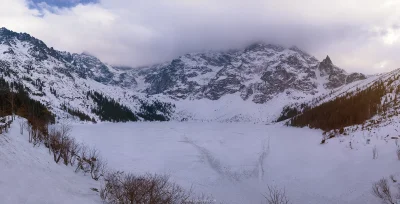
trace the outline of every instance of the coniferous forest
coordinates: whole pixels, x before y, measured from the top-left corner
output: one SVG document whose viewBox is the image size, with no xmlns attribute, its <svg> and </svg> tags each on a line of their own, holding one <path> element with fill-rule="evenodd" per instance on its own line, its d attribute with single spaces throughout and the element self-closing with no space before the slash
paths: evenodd
<svg viewBox="0 0 400 204">
<path fill-rule="evenodd" d="M 77 117 L 82 121 L 90 121 L 96 123 L 95 119 L 80 111 L 79 110 L 68 107 L 66 104 L 62 104 L 61 107 L 62 110 L 66 111 L 70 114 Z"/>
<path fill-rule="evenodd" d="M 138 121 L 140 116 L 144 121 L 166 121 L 170 120 L 169 116 L 175 107 L 173 104 L 161 102 L 157 100 L 150 103 L 142 100 L 138 101 L 141 103 L 139 110 L 136 114 L 132 112 L 129 108 L 119 103 L 113 99 L 107 97 L 102 94 L 95 91 L 89 91 L 87 94 L 87 99 L 92 98 L 97 105 L 97 107 L 92 109 L 92 112 L 100 117 L 100 119 L 104 121 L 119 122 Z M 78 115 L 82 115 L 76 112 L 77 117 Z"/>
<path fill-rule="evenodd" d="M 140 101 L 141 103 L 140 112 L 137 114 L 145 120 L 150 121 L 167 121 L 170 119 L 169 116 L 172 110 L 172 109 L 176 106 L 170 103 L 164 103 L 157 100 L 152 103 L 148 103 L 144 101 Z M 159 114 L 162 113 L 164 114 Z"/>
<path fill-rule="evenodd" d="M 288 123 L 290 125 L 300 127 L 307 126 L 311 128 L 319 128 L 325 131 L 329 131 L 335 129 L 340 129 L 347 126 L 362 124 L 375 115 L 383 111 L 383 107 L 381 104 L 381 98 L 387 93 L 383 82 L 376 82 L 371 86 L 364 90 L 358 92 L 354 94 L 350 93 L 315 107 L 306 109 L 300 114 L 292 118 Z"/>
<path fill-rule="evenodd" d="M 29 89 L 28 89 L 19 83 L 9 83 L 2 78 L 0 78 L 0 117 L 3 117 L 15 113 L 20 116 L 28 119 L 31 125 L 38 128 L 43 132 L 47 132 L 46 125 L 55 122 L 55 116 L 48 110 L 46 106 L 41 103 L 30 98 L 28 93 Z"/>
<path fill-rule="evenodd" d="M 120 122 L 137 121 L 138 119 L 136 115 L 127 107 L 120 104 L 113 99 L 111 99 L 107 97 L 102 94 L 95 91 L 90 91 L 86 94 L 88 98 L 92 98 L 95 103 L 97 104 L 97 108 L 92 108 L 92 112 L 99 116 L 101 120 L 106 121 L 116 122 Z"/>
</svg>

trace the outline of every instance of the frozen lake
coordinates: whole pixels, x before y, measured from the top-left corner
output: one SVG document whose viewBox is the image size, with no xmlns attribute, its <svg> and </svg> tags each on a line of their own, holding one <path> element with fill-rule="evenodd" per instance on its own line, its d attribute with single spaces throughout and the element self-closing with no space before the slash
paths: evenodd
<svg viewBox="0 0 400 204">
<path fill-rule="evenodd" d="M 357 148 L 350 149 L 346 144 L 350 138 L 341 138 L 330 140 L 326 145 L 321 145 L 322 132 L 318 130 L 303 129 L 287 127 L 279 125 L 259 125 L 240 123 L 192 123 L 167 122 L 163 123 L 126 123 L 78 124 L 73 126 L 73 136 L 80 141 L 99 149 L 103 157 L 107 160 L 110 167 L 127 172 L 140 173 L 161 173 L 170 175 L 172 180 L 186 188 L 192 187 L 196 192 L 211 195 L 220 202 L 231 203 L 260 203 L 268 185 L 285 188 L 288 196 L 293 203 L 325 204 L 336 203 L 355 203 L 366 204 L 379 202 L 371 194 L 371 183 L 391 174 L 398 175 L 396 169 L 400 163 L 395 156 L 395 145 L 376 141 L 379 151 L 379 159 L 372 160 L 372 145 L 363 144 L 362 138 L 358 141 L 353 139 L 353 145 Z"/>
</svg>

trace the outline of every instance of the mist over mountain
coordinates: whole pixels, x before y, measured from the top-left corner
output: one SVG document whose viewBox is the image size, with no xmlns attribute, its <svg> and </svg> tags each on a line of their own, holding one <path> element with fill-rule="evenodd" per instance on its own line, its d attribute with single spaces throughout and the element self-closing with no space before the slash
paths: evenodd
<svg viewBox="0 0 400 204">
<path fill-rule="evenodd" d="M 171 105 L 171 109 L 163 113 L 167 114 L 166 118 L 202 120 L 223 120 L 272 121 L 276 113 L 272 114 L 267 113 L 268 104 L 278 100 L 286 101 L 279 106 L 294 100 L 306 99 L 358 80 L 366 79 L 365 75 L 357 73 L 348 74 L 343 70 L 334 65 L 329 57 L 320 62 L 314 57 L 296 47 L 287 48 L 277 45 L 261 43 L 253 44 L 242 50 L 232 50 L 224 52 L 214 52 L 190 53 L 168 62 L 147 67 L 133 68 L 113 66 L 102 62 L 94 56 L 88 53 L 77 54 L 61 51 L 47 46 L 44 42 L 25 33 L 17 33 L 2 27 L 0 31 L 1 67 L 4 78 L 8 81 L 18 81 L 24 83 L 30 90 L 31 96 L 48 105 L 52 111 L 66 117 L 60 106 L 67 103 L 70 109 L 76 109 L 93 118 L 99 118 L 91 109 L 98 106 L 94 101 L 87 98 L 87 92 L 93 91 L 98 92 L 128 108 L 134 112 L 140 112 L 143 108 L 143 101 L 153 102 L 158 100 Z M 245 113 L 240 110 L 233 112 L 229 109 L 240 105 L 252 107 L 253 113 Z M 195 107 L 197 103 L 203 103 L 203 113 L 211 113 L 199 116 Z M 254 112 L 258 113 L 255 117 Z"/>
</svg>

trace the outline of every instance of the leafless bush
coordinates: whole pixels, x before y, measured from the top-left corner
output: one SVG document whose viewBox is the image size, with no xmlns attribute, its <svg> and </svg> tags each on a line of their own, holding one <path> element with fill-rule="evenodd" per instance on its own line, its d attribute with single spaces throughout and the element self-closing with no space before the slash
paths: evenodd
<svg viewBox="0 0 400 204">
<path fill-rule="evenodd" d="M 378 157 L 378 152 L 376 147 L 375 145 L 372 151 L 373 153 L 373 159 L 377 159 Z"/>
<path fill-rule="evenodd" d="M 34 146 L 39 145 L 40 145 L 40 144 L 43 140 L 43 135 L 39 130 L 38 128 L 33 128 L 32 126 L 31 131 L 31 139 Z"/>
<path fill-rule="evenodd" d="M 69 146 L 70 157 L 69 162 L 70 165 L 73 166 L 75 165 L 75 162 L 77 158 L 78 157 L 81 150 L 81 145 L 78 144 L 74 138 L 71 138 Z"/>
<path fill-rule="evenodd" d="M 55 128 L 52 128 L 49 132 L 49 138 L 50 142 L 49 147 L 51 151 L 53 154 L 53 158 L 56 163 L 58 163 L 61 157 L 61 153 L 63 144 L 63 139 L 60 131 Z"/>
<path fill-rule="evenodd" d="M 85 163 L 87 156 L 88 158 L 88 152 L 89 150 L 87 146 L 83 144 L 81 144 L 79 153 L 77 157 L 77 162 L 78 160 L 77 166 L 75 170 L 75 172 L 82 171 L 85 173 L 91 172 L 90 171 L 89 166 L 88 168 L 86 161 Z"/>
<path fill-rule="evenodd" d="M 68 165 L 71 161 L 71 159 L 75 156 L 72 153 L 72 147 L 75 146 L 75 142 L 76 143 L 74 138 L 66 137 L 65 136 L 62 142 L 62 147 L 61 156 L 65 165 Z"/>
<path fill-rule="evenodd" d="M 392 195 L 387 179 L 383 178 L 381 180 L 373 184 L 372 191 L 373 195 L 381 200 L 383 203 L 388 204 L 395 204 L 395 200 Z"/>
<path fill-rule="evenodd" d="M 136 176 L 132 174 L 125 174 L 121 172 L 113 172 L 105 176 L 105 185 L 100 189 L 100 198 L 107 203 L 114 204 L 142 203 L 163 204 L 188 203 L 191 195 L 175 183 L 170 182 L 168 176 L 156 175 L 148 174 L 140 176 Z"/>
<path fill-rule="evenodd" d="M 89 156 L 89 161 L 85 161 L 89 164 L 90 170 L 90 172 L 92 179 L 97 180 L 104 174 L 106 168 L 106 164 L 105 160 L 100 157 L 97 150 L 96 149 L 92 149 L 91 152 L 92 152 Z"/>
<path fill-rule="evenodd" d="M 265 195 L 264 196 L 267 202 L 267 204 L 289 204 L 289 199 L 287 198 L 285 189 L 279 189 L 276 187 L 274 187 L 268 186 L 268 193 Z"/>
<path fill-rule="evenodd" d="M 91 148 L 91 149 L 84 145 L 80 145 L 79 153 L 76 157 L 77 162 L 78 160 L 77 167 L 74 172 L 82 171 L 85 173 L 90 173 L 92 179 L 97 180 L 102 176 L 103 176 L 107 164 L 104 159 L 101 158 L 97 149 L 95 148 Z"/>
<path fill-rule="evenodd" d="M 62 125 L 58 128 L 54 127 L 50 129 L 48 135 L 48 139 L 44 139 L 48 141 L 48 146 L 51 152 L 53 152 L 53 157 L 55 162 L 58 163 L 62 157 L 64 165 L 67 165 L 72 162 L 73 158 L 76 157 L 77 152 L 76 152 L 79 147 L 74 139 L 70 137 L 70 133 L 72 129 L 71 126 L 67 125 Z"/>
<path fill-rule="evenodd" d="M 29 142 L 34 143 L 34 145 L 44 143 L 47 148 L 49 148 L 49 153 L 53 154 L 53 158 L 56 163 L 63 162 L 63 164 L 68 165 L 74 166 L 77 160 L 77 166 L 75 172 L 82 171 L 91 175 L 92 179 L 97 180 L 103 175 L 106 168 L 107 164 L 104 159 L 99 156 L 99 151 L 94 148 L 89 148 L 82 144 L 78 144 L 75 139 L 70 136 L 72 129 L 71 125 L 63 124 L 49 128 L 46 132 L 46 134 L 44 134 L 32 125 L 32 124 L 28 122 L 24 125 L 29 133 Z"/>
</svg>

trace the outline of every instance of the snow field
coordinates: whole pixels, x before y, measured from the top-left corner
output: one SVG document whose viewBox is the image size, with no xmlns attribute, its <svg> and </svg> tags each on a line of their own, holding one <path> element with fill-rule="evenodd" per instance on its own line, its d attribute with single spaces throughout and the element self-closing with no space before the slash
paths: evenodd
<svg viewBox="0 0 400 204">
<path fill-rule="evenodd" d="M 206 123 L 190 122 L 186 123 L 172 122 L 166 123 L 128 123 L 120 124 L 104 123 L 95 125 L 81 124 L 74 125 L 73 135 L 79 140 L 96 147 L 108 161 L 109 166 L 116 169 L 139 174 L 148 172 L 152 173 L 169 174 L 172 180 L 186 188 L 193 188 L 196 193 L 203 193 L 213 196 L 218 202 L 231 203 L 260 203 L 269 185 L 285 188 L 288 195 L 293 203 L 325 204 L 348 203 L 370 204 L 379 202 L 371 193 L 372 183 L 383 177 L 387 177 L 392 174 L 400 178 L 398 167 L 400 163 L 397 159 L 395 152 L 397 148 L 394 141 L 386 141 L 376 136 L 368 145 L 362 136 L 353 136 L 330 139 L 325 145 L 321 145 L 322 132 L 318 130 L 302 129 L 287 127 L 279 125 L 262 125 L 243 123 Z M 372 160 L 372 149 L 375 145 L 379 151 L 378 159 Z M 348 145 L 352 141 L 352 150 Z"/>
</svg>

